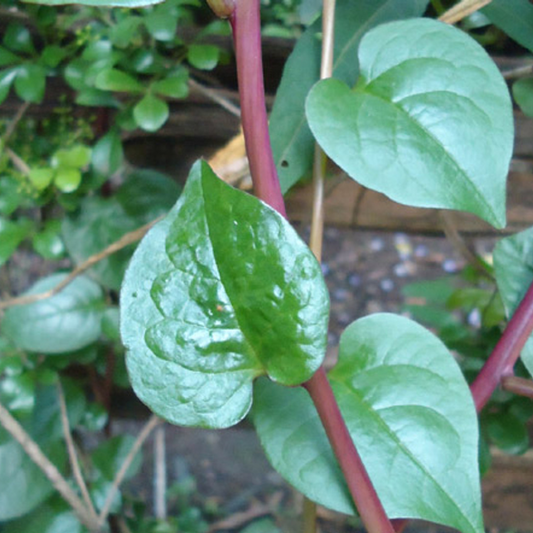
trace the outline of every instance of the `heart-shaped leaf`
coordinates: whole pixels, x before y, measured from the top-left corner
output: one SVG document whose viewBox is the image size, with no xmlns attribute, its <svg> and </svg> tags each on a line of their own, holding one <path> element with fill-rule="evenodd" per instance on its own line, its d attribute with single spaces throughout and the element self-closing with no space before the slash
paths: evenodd
<svg viewBox="0 0 533 533">
<path fill-rule="evenodd" d="M 299 40 L 285 65 L 282 78 L 270 118 L 270 129 L 272 140 L 272 147 L 283 194 L 311 170 L 315 143 L 306 121 L 304 105 L 307 94 L 320 77 L 321 42 L 319 37 L 323 21 L 317 20 L 307 29 Z M 429 0 L 415 0 L 407 2 L 403 0 L 337 0 L 335 19 L 335 42 L 333 76 L 350 84 L 355 83 L 359 72 L 357 49 L 362 36 L 372 27 L 388 21 L 421 16 L 426 8 Z"/>
<path fill-rule="evenodd" d="M 482 47 L 460 30 L 430 19 L 419 19 L 389 23 L 372 30 L 363 38 L 359 49 L 360 79 L 353 90 L 340 81 L 330 79 L 317 84 L 307 98 L 306 110 L 310 128 L 326 153 L 354 179 L 366 187 L 383 193 L 398 202 L 413 206 L 455 209 L 473 212 L 498 228 L 505 226 L 505 185 L 513 144 L 513 121 L 511 103 L 506 85 L 497 68 Z"/>
<path fill-rule="evenodd" d="M 524 231 L 502 239 L 496 244 L 493 255 L 494 267 L 497 285 L 501 295 L 508 318 L 512 316 L 533 281 L 533 227 Z M 533 376 L 533 336 L 529 337 L 521 354 L 521 358 L 529 372 Z"/>
<path fill-rule="evenodd" d="M 121 335 L 127 350 L 127 363 L 133 387 L 139 397 L 159 415 L 176 424 L 226 428 L 242 419 L 250 408 L 252 397 L 252 380 L 263 373 L 284 384 L 293 385 L 307 380 L 320 365 L 325 354 L 329 301 L 319 265 L 310 251 L 283 217 L 257 199 L 230 187 L 216 177 L 205 162 L 194 165 L 181 198 L 166 219 L 152 229 L 138 247 L 127 271 L 121 294 Z"/>
<path fill-rule="evenodd" d="M 483 533 L 478 465 L 478 429 L 475 409 L 468 387 L 454 358 L 438 338 L 417 324 L 404 317 L 386 314 L 378 314 L 357 321 L 347 328 L 341 338 L 339 363 L 329 374 L 333 389 L 351 435 L 389 517 L 394 518 L 419 518 L 451 526 L 465 533 Z M 265 381 L 256 384 L 254 399 L 254 421 L 262 443 L 273 466 L 293 485 L 314 501 L 341 512 L 354 513 L 354 507 L 328 441 L 309 397 L 303 389 L 283 389 Z"/>
<path fill-rule="evenodd" d="M 2 332 L 13 340 L 20 349 L 41 353 L 55 354 L 68 352 L 80 349 L 92 343 L 100 337 L 102 312 L 105 306 L 101 289 L 97 284 L 85 277 L 79 276 L 57 294 L 49 298 L 30 304 L 13 307 L 8 309 L 2 322 Z M 39 294 L 55 287 L 65 278 L 65 274 L 54 274 L 38 281 L 26 294 Z"/>
</svg>

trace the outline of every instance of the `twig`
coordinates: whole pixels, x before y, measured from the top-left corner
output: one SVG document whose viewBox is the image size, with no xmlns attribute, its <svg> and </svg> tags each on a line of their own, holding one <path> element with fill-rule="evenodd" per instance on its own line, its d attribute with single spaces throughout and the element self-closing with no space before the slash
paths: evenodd
<svg viewBox="0 0 533 533">
<path fill-rule="evenodd" d="M 469 247 L 457 229 L 452 220 L 449 213 L 441 210 L 440 209 L 439 214 L 445 235 L 454 247 L 476 271 L 494 282 L 495 280 L 493 275 L 487 267 L 480 259 Z"/>
<path fill-rule="evenodd" d="M 12 298 L 0 303 L 0 309 L 8 308 L 13 306 L 29 304 L 49 298 L 59 293 L 78 276 L 100 261 L 127 246 L 139 240 L 159 221 L 164 217 L 158 217 L 158 218 L 143 226 L 126 234 L 117 241 L 113 243 L 100 252 L 93 255 L 77 267 L 65 278 L 57 285 L 51 289 L 42 293 L 21 296 Z"/>
<path fill-rule="evenodd" d="M 304 496 L 303 502 L 302 517 L 302 533 L 316 533 L 317 529 L 317 507 L 316 503 Z"/>
<path fill-rule="evenodd" d="M 225 109 L 230 113 L 238 118 L 242 117 L 241 116 L 241 112 L 238 106 L 232 103 L 231 101 L 217 93 L 218 92 L 201 84 L 190 77 L 189 81 L 189 85 L 196 90 L 206 96 L 210 99 L 218 104 Z"/>
<path fill-rule="evenodd" d="M 505 376 L 501 382 L 502 389 L 524 397 L 533 398 L 533 382 L 531 379 L 523 378 L 516 376 Z"/>
<path fill-rule="evenodd" d="M 163 420 L 155 415 L 152 415 L 139 434 L 130 451 L 126 457 L 115 477 L 106 497 L 105 501 L 98 518 L 100 527 L 104 524 L 108 516 L 114 499 L 119 487 L 123 481 L 129 468 L 140 449 L 150 434 Z"/>
<path fill-rule="evenodd" d="M 533 63 L 529 63 L 531 64 L 524 65 L 502 72 L 502 76 L 507 80 L 515 79 L 520 78 L 527 77 L 533 74 Z"/>
<path fill-rule="evenodd" d="M 95 522 L 91 514 L 53 463 L 46 457 L 37 444 L 2 404 L 0 402 L 0 423 L 9 434 L 18 442 L 34 463 L 38 466 L 54 487 L 71 507 L 82 524 L 86 526 L 92 533 L 98 533 L 100 529 L 98 522 Z"/>
<path fill-rule="evenodd" d="M 167 484 L 166 471 L 165 429 L 164 425 L 157 427 L 154 434 L 154 513 L 157 520 L 166 520 L 167 516 L 166 499 L 166 488 Z"/>
<path fill-rule="evenodd" d="M 66 403 L 62 386 L 60 381 L 58 381 L 57 386 L 58 396 L 62 426 L 70 463 L 73 475 L 80 490 L 84 501 L 94 523 L 98 523 L 98 518 L 81 471 L 70 428 Z"/>
<path fill-rule="evenodd" d="M 438 18 L 439 20 L 446 23 L 451 24 L 458 22 L 474 12 L 489 4 L 492 0 L 463 0 L 451 8 Z"/>
<path fill-rule="evenodd" d="M 25 114 L 31 104 L 27 101 L 22 104 L 13 118 L 10 122 L 5 132 L 2 137 L 3 144 L 7 142 L 13 133 L 16 127 Z"/>
<path fill-rule="evenodd" d="M 9 147 L 5 147 L 5 151 L 13 164 L 19 171 L 25 175 L 29 175 L 31 169 L 23 159 L 19 156 Z"/>
</svg>

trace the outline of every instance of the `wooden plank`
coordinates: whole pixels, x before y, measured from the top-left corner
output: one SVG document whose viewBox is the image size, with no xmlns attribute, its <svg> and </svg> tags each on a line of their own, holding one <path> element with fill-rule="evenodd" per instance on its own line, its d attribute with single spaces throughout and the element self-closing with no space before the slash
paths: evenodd
<svg viewBox="0 0 533 533">
<path fill-rule="evenodd" d="M 432 234 L 443 232 L 443 226 L 440 210 L 430 209 L 414 208 L 395 203 L 383 195 L 363 188 L 351 179 L 347 178 L 336 182 L 331 182 L 326 188 L 325 215 L 326 224 L 347 227 L 356 227 L 367 230 L 401 231 Z M 509 176 L 508 193 L 508 224 L 504 231 L 498 231 L 474 215 L 453 211 L 447 211 L 449 218 L 458 230 L 465 233 L 483 235 L 502 233 L 513 233 L 533 225 L 533 173 L 511 172 Z M 290 220 L 307 223 L 310 219 L 312 196 L 311 185 L 294 189 L 287 197 L 287 209 Z"/>
</svg>

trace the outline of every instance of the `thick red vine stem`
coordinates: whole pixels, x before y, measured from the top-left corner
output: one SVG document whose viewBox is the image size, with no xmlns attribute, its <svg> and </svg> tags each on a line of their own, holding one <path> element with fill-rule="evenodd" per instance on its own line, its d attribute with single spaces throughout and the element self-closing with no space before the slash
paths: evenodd
<svg viewBox="0 0 533 533">
<path fill-rule="evenodd" d="M 262 200 L 286 217 L 285 207 L 271 147 L 264 93 L 260 16 L 260 0 L 235 0 L 235 9 L 229 18 L 233 32 L 237 65 L 237 70 L 241 107 L 241 115 L 246 147 L 255 194 Z"/>
<path fill-rule="evenodd" d="M 512 375 L 514 366 L 525 343 L 533 330 L 533 282 L 510 320 L 494 350 L 471 386 L 471 390 L 478 413 L 486 405 L 492 394 L 499 385 L 504 377 Z"/>
<path fill-rule="evenodd" d="M 394 528 L 388 518 L 353 442 L 344 421 L 323 367 L 321 367 L 309 381 L 303 384 L 313 401 L 343 473 L 350 492 L 356 505 L 363 523 L 368 531 L 374 533 L 394 533 Z"/>
<path fill-rule="evenodd" d="M 234 0 L 235 9 L 229 17 L 233 32 L 236 54 L 242 121 L 246 147 L 253 182 L 256 195 L 284 216 L 286 216 L 285 206 L 272 153 L 265 104 L 261 44 L 260 21 L 260 0 Z M 323 368 L 320 368 L 304 386 L 309 393 L 315 405 L 347 482 L 352 497 L 361 515 L 364 525 L 370 533 L 394 533 L 394 529 L 389 521 L 351 438 L 336 401 Z"/>
</svg>

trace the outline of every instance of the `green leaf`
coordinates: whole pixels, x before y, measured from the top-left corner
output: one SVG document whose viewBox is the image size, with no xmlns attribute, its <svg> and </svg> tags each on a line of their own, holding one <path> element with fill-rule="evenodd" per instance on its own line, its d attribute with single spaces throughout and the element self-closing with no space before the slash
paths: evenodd
<svg viewBox="0 0 533 533">
<path fill-rule="evenodd" d="M 32 223 L 27 219 L 23 219 L 16 222 L 9 220 L 0 217 L 0 267 L 8 260 L 19 245 L 29 234 L 32 228 Z"/>
<path fill-rule="evenodd" d="M 261 519 L 253 522 L 240 532 L 243 533 L 282 533 L 281 531 L 275 524 L 272 520 L 268 519 Z"/>
<path fill-rule="evenodd" d="M 0 214 L 5 215 L 11 215 L 23 201 L 23 197 L 20 188 L 19 182 L 15 179 L 9 176 L 0 176 Z"/>
<path fill-rule="evenodd" d="M 306 105 L 307 117 L 312 131 L 327 155 L 354 179 L 366 187 L 383 193 L 395 201 L 411 206 L 456 209 L 474 213 L 498 228 L 505 226 L 505 186 L 513 145 L 513 120 L 511 103 L 506 85 L 497 68 L 481 46 L 457 28 L 429 19 L 390 22 L 371 31 L 362 39 L 359 51 L 361 77 L 353 91 L 341 81 L 329 79 L 318 83 L 309 94 Z"/>
<path fill-rule="evenodd" d="M 132 8 L 143 7 L 159 3 L 165 0 L 77 0 L 76 4 L 99 7 L 113 7 Z M 50 6 L 56 6 L 60 5 L 71 4 L 73 0 L 24 0 L 26 3 L 39 4 Z"/>
<path fill-rule="evenodd" d="M 120 238 L 126 233 L 139 227 L 143 224 L 127 214 L 117 200 L 113 198 L 107 199 L 96 197 L 87 197 L 82 202 L 79 211 L 66 217 L 62 224 L 62 234 L 68 254 L 76 264 L 81 264 L 90 256 L 99 252 Z M 126 267 L 133 251 L 133 245 L 118 251 L 94 265 L 90 271 L 90 275 L 105 286 L 117 290 L 119 290 Z"/>
<path fill-rule="evenodd" d="M 533 281 L 533 227 L 524 231 L 502 239 L 496 244 L 493 255 L 494 267 L 497 285 L 501 295 L 508 319 L 512 316 Z M 533 376 L 533 336 L 530 336 L 522 352 L 521 357 L 529 373 Z"/>
<path fill-rule="evenodd" d="M 2 322 L 2 332 L 13 340 L 20 349 L 41 353 L 56 354 L 77 350 L 90 344 L 99 338 L 101 330 L 101 320 L 104 304 L 102 292 L 98 285 L 84 276 L 79 276 L 56 295 L 37 302 L 8 309 Z M 38 294 L 53 288 L 65 278 L 66 274 L 54 274 L 38 281 L 26 294 Z"/>
<path fill-rule="evenodd" d="M 285 65 L 282 78 L 270 118 L 270 129 L 274 156 L 280 178 L 281 186 L 284 193 L 309 172 L 312 166 L 315 142 L 306 121 L 304 105 L 306 96 L 313 85 L 319 80 L 321 49 L 320 35 L 322 22 L 319 20 L 310 26 L 299 40 L 294 50 Z M 381 23 L 393 20 L 421 16 L 427 6 L 428 0 L 418 0 L 407 2 L 403 0 L 338 0 L 335 21 L 335 43 L 333 76 L 351 85 L 357 80 L 359 68 L 358 64 L 357 49 L 362 36 L 371 28 Z"/>
<path fill-rule="evenodd" d="M 162 80 L 155 82 L 152 87 L 155 92 L 161 95 L 179 99 L 187 97 L 189 93 L 188 80 L 188 72 L 185 68 L 180 70 Z"/>
<path fill-rule="evenodd" d="M 49 168 L 32 168 L 28 175 L 29 179 L 33 185 L 37 190 L 41 191 L 50 185 L 54 177 L 55 173 L 53 169 Z"/>
<path fill-rule="evenodd" d="M 117 92 L 133 92 L 131 93 L 141 92 L 143 89 L 143 85 L 130 75 L 118 69 L 112 68 L 101 71 L 95 78 L 95 86 L 97 89 Z"/>
<path fill-rule="evenodd" d="M 132 435 L 117 436 L 107 440 L 101 444 L 93 451 L 91 456 L 94 467 L 98 470 L 105 480 L 109 481 L 113 481 L 117 473 L 134 445 L 135 439 Z M 137 453 L 134 460 L 128 469 L 126 475 L 126 479 L 133 477 L 139 470 L 142 464 L 142 453 Z"/>
<path fill-rule="evenodd" d="M 168 104 L 164 101 L 148 93 L 144 98 L 137 103 L 133 110 L 133 114 L 137 125 L 144 130 L 151 132 L 158 130 L 167 120 L 169 115 L 169 111 Z"/>
<path fill-rule="evenodd" d="M 4 429 L 0 427 L 0 521 L 12 520 L 29 512 L 43 502 L 54 490 L 53 486 L 20 446 Z M 51 446 L 45 446 L 43 450 L 53 462 L 57 464 L 61 462 L 64 455 L 62 451 L 63 443 L 59 442 Z"/>
<path fill-rule="evenodd" d="M 17 67 L 17 73 L 14 84 L 16 94 L 23 100 L 32 103 L 41 103 L 44 97 L 46 82 L 46 72 L 42 66 L 35 64 L 25 64 Z"/>
<path fill-rule="evenodd" d="M 386 314 L 378 314 L 355 321 L 341 336 L 339 362 L 329 376 L 336 397 L 350 433 L 387 513 L 390 518 L 419 518 L 457 528 L 464 533 L 483 533 L 478 465 L 478 433 L 476 412 L 468 387 L 456 362 L 441 341 L 419 325 L 403 317 Z M 325 506 L 341 512 L 353 514 L 354 508 L 333 453 L 309 396 L 304 389 L 285 389 L 262 380 L 256 384 L 254 399 L 254 421 L 262 443 L 273 466 L 293 485 L 311 499 Z"/>
<path fill-rule="evenodd" d="M 119 107 L 118 101 L 113 96 L 113 95 L 107 92 L 92 88 L 84 88 L 82 87 L 77 94 L 75 101 L 77 105 L 92 107 Z"/>
<path fill-rule="evenodd" d="M 110 37 L 112 44 L 119 48 L 126 48 L 134 39 L 138 35 L 138 29 L 142 21 L 141 17 L 131 15 L 126 17 L 116 24 L 111 27 Z"/>
<path fill-rule="evenodd" d="M 520 421 L 517 417 L 510 413 L 495 413 L 493 414 L 488 414 L 483 422 L 491 442 L 499 448 L 505 453 L 517 455 L 525 453 L 529 447 L 529 437 L 527 429 L 524 422 Z"/>
<path fill-rule="evenodd" d="M 2 67 L 16 64 L 20 62 L 21 58 L 15 54 L 14 54 L 4 47 L 0 47 L 0 67 Z"/>
<path fill-rule="evenodd" d="M 171 4 L 167 2 L 157 6 L 143 18 L 147 29 L 150 34 L 155 40 L 167 42 L 173 40 L 176 34 L 178 18 L 177 13 L 167 7 L 171 5 Z"/>
<path fill-rule="evenodd" d="M 33 54 L 35 51 L 32 41 L 31 35 L 28 28 L 18 23 L 10 23 L 8 25 L 3 38 L 4 45 L 12 51 L 27 54 Z"/>
<path fill-rule="evenodd" d="M 193 168 L 182 196 L 167 218 L 152 229 L 137 248 L 123 283 L 121 295 L 121 335 L 127 350 L 127 364 L 133 387 L 139 397 L 157 413 L 173 423 L 209 427 L 228 427 L 244 417 L 251 405 L 252 380 L 263 373 L 282 383 L 292 385 L 306 381 L 320 365 L 325 353 L 329 300 L 319 265 L 312 254 L 283 217 L 255 198 L 233 189 L 217 178 L 205 162 L 199 162 Z"/>
<path fill-rule="evenodd" d="M 59 167 L 56 172 L 54 179 L 54 183 L 58 189 L 65 193 L 69 193 L 74 191 L 78 188 L 81 183 L 82 177 L 81 172 L 77 168 L 67 167 Z"/>
<path fill-rule="evenodd" d="M 92 164 L 96 171 L 106 176 L 110 176 L 119 169 L 123 162 L 124 156 L 122 144 L 119 133 L 113 129 L 100 138 L 93 148 L 92 155 Z"/>
<path fill-rule="evenodd" d="M 41 54 L 41 58 L 44 65 L 55 69 L 68 54 L 67 50 L 57 45 L 47 45 L 43 50 Z"/>
<path fill-rule="evenodd" d="M 0 105 L 7 98 L 12 83 L 16 77 L 18 71 L 18 67 L 12 67 L 14 68 L 5 69 L 0 72 Z"/>
<path fill-rule="evenodd" d="M 533 6 L 529 0 L 492 0 L 489 4 L 480 11 L 487 16 L 491 22 L 501 29 L 513 39 L 521 45 L 533 52 Z"/>
<path fill-rule="evenodd" d="M 129 174 L 124 183 L 117 192 L 116 198 L 128 215 L 136 218 L 139 222 L 139 226 L 144 223 L 147 223 L 170 210 L 177 200 L 182 188 L 173 180 L 164 174 L 153 170 L 139 169 Z"/>
<path fill-rule="evenodd" d="M 68 149 L 60 149 L 56 151 L 52 159 L 52 165 L 57 168 L 60 167 L 71 167 L 76 169 L 80 169 L 88 165 L 91 159 L 91 149 L 83 144 L 76 144 Z"/>
<path fill-rule="evenodd" d="M 220 53 L 219 48 L 213 45 L 190 45 L 187 52 L 187 58 L 189 62 L 193 67 L 204 70 L 211 70 L 217 65 Z"/>
<path fill-rule="evenodd" d="M 533 117 L 533 78 L 527 78 L 525 79 L 521 79 L 517 81 L 513 84 L 512 89 L 513 96 L 516 102 L 520 107 L 524 114 Z"/>
<path fill-rule="evenodd" d="M 42 231 L 33 235 L 33 244 L 34 250 L 46 259 L 52 260 L 61 258 L 65 253 L 65 247 L 60 234 L 61 230 L 61 222 L 57 219 L 52 219 L 47 221 Z"/>
</svg>

